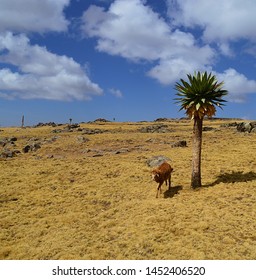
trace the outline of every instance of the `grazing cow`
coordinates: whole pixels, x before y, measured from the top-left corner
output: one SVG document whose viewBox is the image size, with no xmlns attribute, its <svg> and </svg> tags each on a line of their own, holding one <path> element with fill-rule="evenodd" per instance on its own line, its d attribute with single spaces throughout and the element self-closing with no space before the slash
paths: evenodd
<svg viewBox="0 0 256 280">
<path fill-rule="evenodd" d="M 161 165 L 153 170 L 152 171 L 152 179 L 159 183 L 157 190 L 156 197 L 157 199 L 159 191 L 161 194 L 161 187 L 164 181 L 166 182 L 166 187 L 167 185 L 167 179 L 169 183 L 169 189 L 170 191 L 171 183 L 171 174 L 173 170 L 173 168 L 167 162 L 163 162 Z"/>
</svg>

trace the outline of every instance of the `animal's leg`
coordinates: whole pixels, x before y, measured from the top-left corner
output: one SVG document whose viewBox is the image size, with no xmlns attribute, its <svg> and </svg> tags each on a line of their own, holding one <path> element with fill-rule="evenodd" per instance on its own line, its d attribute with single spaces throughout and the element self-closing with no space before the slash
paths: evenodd
<svg viewBox="0 0 256 280">
<path fill-rule="evenodd" d="M 169 178 L 168 177 L 169 187 L 169 191 L 171 187 L 171 174 Z"/>
<path fill-rule="evenodd" d="M 157 191 L 156 198 L 158 198 L 158 196 L 159 190 L 161 194 L 161 187 L 162 183 L 159 183 L 159 187 L 158 185 Z"/>
</svg>

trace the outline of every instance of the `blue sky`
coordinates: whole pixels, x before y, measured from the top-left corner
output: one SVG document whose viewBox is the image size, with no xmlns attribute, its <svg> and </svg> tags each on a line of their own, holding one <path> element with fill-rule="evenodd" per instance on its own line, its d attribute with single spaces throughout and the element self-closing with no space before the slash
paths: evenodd
<svg viewBox="0 0 256 280">
<path fill-rule="evenodd" d="M 256 1 L 252 0 L 132 0 L 50 0 L 46 1 L 30 0 L 0 0 L 0 126 L 9 126 L 20 125 L 22 115 L 25 115 L 25 125 L 52 121 L 65 124 L 71 118 L 76 122 L 89 121 L 98 118 L 120 121 L 130 121 L 153 120 L 160 117 L 177 118 L 184 116 L 184 112 L 179 112 L 179 108 L 174 102 L 175 95 L 174 84 L 189 73 L 199 70 L 213 72 L 220 81 L 225 81 L 225 87 L 229 92 L 224 110 L 218 110 L 216 117 L 233 117 L 249 119 L 256 119 L 255 105 L 256 101 L 256 19 L 255 15 Z"/>
</svg>

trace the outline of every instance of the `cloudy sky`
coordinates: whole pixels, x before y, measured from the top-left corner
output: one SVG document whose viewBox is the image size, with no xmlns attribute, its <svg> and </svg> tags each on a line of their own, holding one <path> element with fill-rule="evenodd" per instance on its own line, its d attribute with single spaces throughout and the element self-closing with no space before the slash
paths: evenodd
<svg viewBox="0 0 256 280">
<path fill-rule="evenodd" d="M 217 116 L 256 119 L 256 18 L 256 0 L 97 0 L 0 0 L 0 126 L 13 125 L 20 125 L 22 115 L 25 115 L 25 124 L 32 125 L 41 122 L 53 121 L 63 123 L 71 118 L 76 122 L 93 120 L 97 118 L 115 119 L 119 121 L 129 121 L 152 120 L 159 117 L 175 118 L 184 116 L 184 112 L 179 112 L 179 107 L 174 102 L 175 95 L 174 84 L 189 73 L 199 70 L 213 72 L 219 80 L 225 82 L 225 88 L 229 91 L 228 102 L 224 110 L 217 111 Z"/>
</svg>

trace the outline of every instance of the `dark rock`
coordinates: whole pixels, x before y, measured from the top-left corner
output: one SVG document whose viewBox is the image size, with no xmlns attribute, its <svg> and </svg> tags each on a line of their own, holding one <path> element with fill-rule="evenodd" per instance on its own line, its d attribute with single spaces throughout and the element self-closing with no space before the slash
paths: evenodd
<svg viewBox="0 0 256 280">
<path fill-rule="evenodd" d="M 70 130 L 73 129 L 79 128 L 81 126 L 78 124 L 71 124 L 65 127 L 65 128 Z"/>
<path fill-rule="evenodd" d="M 16 142 L 18 140 L 17 137 L 12 137 L 7 140 L 10 142 Z"/>
<path fill-rule="evenodd" d="M 256 121 L 251 121 L 253 122 L 243 122 L 239 123 L 235 122 L 224 124 L 221 125 L 221 127 L 225 127 L 227 128 L 232 127 L 236 127 L 237 131 L 240 132 L 244 132 L 251 133 L 254 128 L 256 128 Z"/>
<path fill-rule="evenodd" d="M 0 158 L 12 158 L 18 154 L 20 152 L 16 150 L 14 151 L 12 151 L 8 149 L 6 149 L 0 153 Z"/>
<path fill-rule="evenodd" d="M 225 128 L 233 127 L 237 127 L 238 123 L 236 122 L 231 122 L 233 123 L 229 123 L 221 124 L 220 127 L 227 127 Z"/>
<path fill-rule="evenodd" d="M 7 143 L 7 140 L 5 139 L 6 140 L 2 139 L 0 141 L 0 146 L 4 147 Z"/>
<path fill-rule="evenodd" d="M 103 156 L 103 153 L 99 153 L 92 155 L 92 157 L 99 157 Z"/>
<path fill-rule="evenodd" d="M 256 121 L 252 121 L 254 122 L 250 122 L 251 125 L 253 129 L 256 128 Z"/>
<path fill-rule="evenodd" d="M 29 145 L 27 145 L 21 150 L 25 153 L 27 153 L 31 150 L 31 146 Z"/>
<path fill-rule="evenodd" d="M 55 127 L 59 125 L 54 122 L 50 122 L 46 123 L 39 122 L 38 124 L 33 127 L 37 127 L 50 126 Z"/>
<path fill-rule="evenodd" d="M 39 143 L 34 143 L 30 146 L 32 146 L 32 151 L 36 151 L 41 148 L 41 144 Z"/>
<path fill-rule="evenodd" d="M 110 121 L 103 118 L 97 118 L 99 119 L 95 119 L 94 121 L 87 122 L 90 123 L 102 122 L 103 123 L 110 122 Z"/>
<path fill-rule="evenodd" d="M 181 140 L 181 141 L 176 142 L 171 145 L 171 147 L 187 147 L 187 142 L 185 140 Z"/>
<path fill-rule="evenodd" d="M 41 139 L 37 137 L 33 137 L 29 139 L 28 142 L 32 142 L 39 141 Z"/>
<path fill-rule="evenodd" d="M 205 131 L 212 131 L 217 130 L 215 128 L 206 126 L 205 127 L 204 126 L 202 130 Z"/>
<path fill-rule="evenodd" d="M 156 118 L 158 119 L 154 120 L 154 122 L 165 122 L 170 120 L 167 118 Z"/>
<path fill-rule="evenodd" d="M 25 146 L 22 150 L 24 153 L 27 153 L 31 151 L 36 151 L 41 148 L 41 144 L 36 142 L 35 143 L 29 144 Z"/>
<path fill-rule="evenodd" d="M 84 148 L 83 153 L 88 153 L 88 156 L 95 157 L 100 157 L 104 155 L 106 153 L 102 150 L 96 149 L 85 149 Z"/>
<path fill-rule="evenodd" d="M 250 133 L 253 128 L 253 127 L 250 122 L 242 122 L 241 124 L 240 122 L 237 126 L 237 131 L 242 132 L 246 132 Z"/>
<path fill-rule="evenodd" d="M 4 138 L 0 139 L 0 146 L 4 147 L 5 146 L 8 144 L 15 145 L 16 140 L 17 142 L 17 137 L 11 137 L 9 138 Z"/>
<path fill-rule="evenodd" d="M 49 159 L 54 158 L 54 155 L 50 154 L 49 154 L 45 156 L 47 157 L 45 158 Z"/>
<path fill-rule="evenodd" d="M 127 148 L 122 148 L 113 152 L 115 154 L 127 153 L 131 151 Z"/>
</svg>

